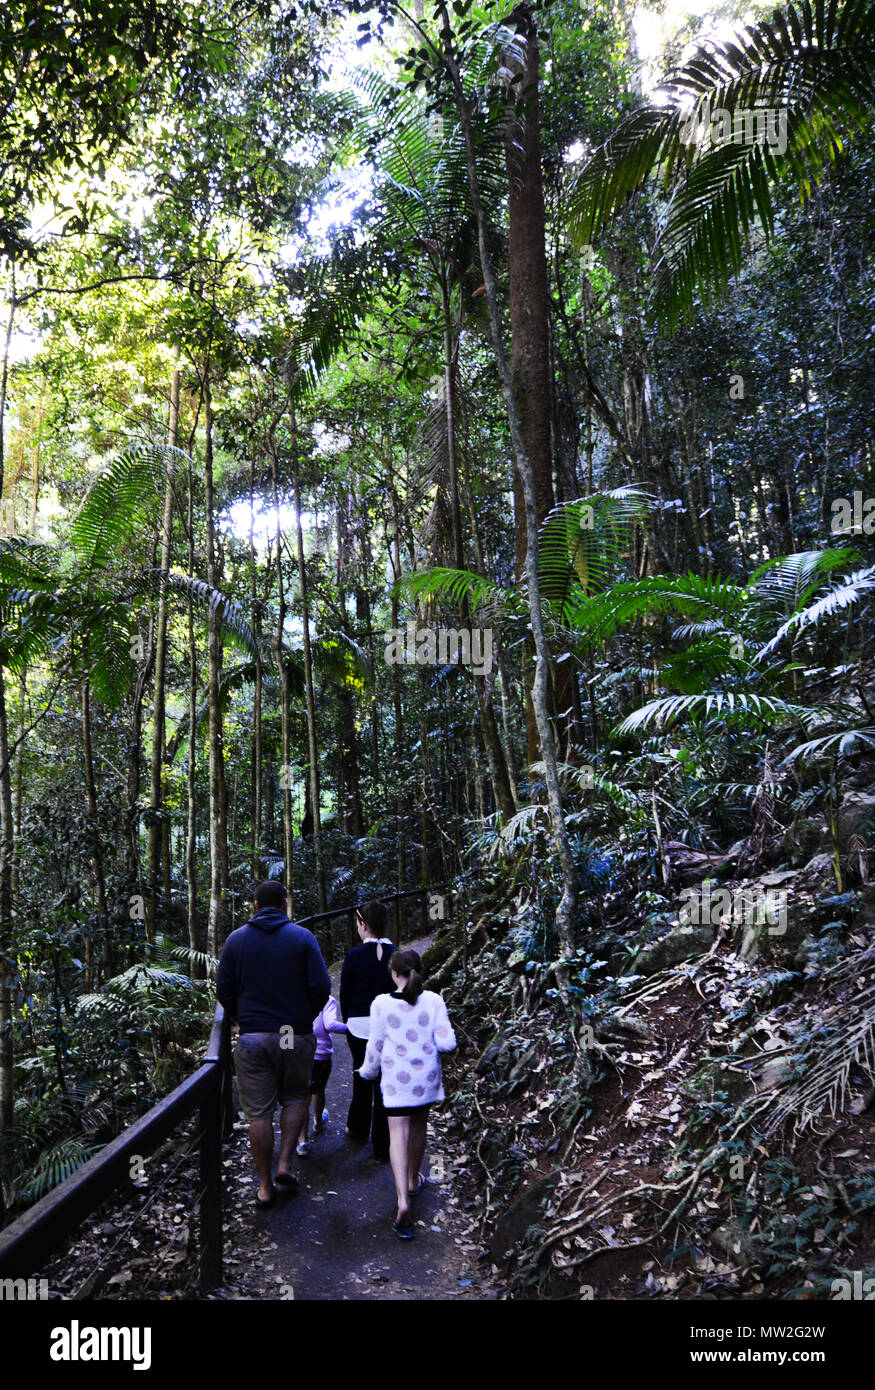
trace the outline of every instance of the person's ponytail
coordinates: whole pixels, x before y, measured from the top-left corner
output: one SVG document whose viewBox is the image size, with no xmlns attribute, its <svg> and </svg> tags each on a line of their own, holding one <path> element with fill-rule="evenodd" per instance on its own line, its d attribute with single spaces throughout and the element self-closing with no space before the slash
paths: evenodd
<svg viewBox="0 0 875 1390">
<path fill-rule="evenodd" d="M 406 980 L 400 992 L 403 999 L 410 1004 L 415 1004 L 423 991 L 422 964 L 419 954 L 413 950 L 400 950 L 394 952 L 389 963 L 390 971 Z"/>
<path fill-rule="evenodd" d="M 416 969 L 412 970 L 401 992 L 402 996 L 409 1004 L 415 1004 L 422 992 L 424 987 L 422 977 Z"/>
</svg>

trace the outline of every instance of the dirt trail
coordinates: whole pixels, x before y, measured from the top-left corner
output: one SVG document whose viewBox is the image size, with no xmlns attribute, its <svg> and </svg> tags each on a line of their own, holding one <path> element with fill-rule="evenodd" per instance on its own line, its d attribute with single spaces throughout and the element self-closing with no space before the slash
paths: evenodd
<svg viewBox="0 0 875 1390">
<path fill-rule="evenodd" d="M 480 1286 L 481 1271 L 455 1242 L 461 1231 L 461 1217 L 449 1202 L 449 1184 L 437 1182 L 443 1165 L 431 1124 L 423 1173 L 436 1175 L 414 1201 L 415 1240 L 401 1242 L 390 1229 L 395 1210 L 394 1184 L 389 1164 L 374 1161 L 370 1145 L 355 1144 L 345 1137 L 345 1122 L 352 1091 L 352 1063 L 344 1035 L 334 1037 L 334 1063 L 325 1101 L 331 1117 L 323 1135 L 315 1137 L 310 1155 L 296 1161 L 301 1190 L 292 1198 L 278 1193 L 276 1205 L 266 1213 L 254 1211 L 255 1179 L 243 1121 L 237 1123 L 225 1163 L 229 1210 L 228 1286 L 221 1296 L 235 1298 L 442 1300 L 495 1297 Z M 339 964 L 331 970 L 334 997 L 338 998 Z M 412 942 L 415 948 L 429 943 Z"/>
</svg>

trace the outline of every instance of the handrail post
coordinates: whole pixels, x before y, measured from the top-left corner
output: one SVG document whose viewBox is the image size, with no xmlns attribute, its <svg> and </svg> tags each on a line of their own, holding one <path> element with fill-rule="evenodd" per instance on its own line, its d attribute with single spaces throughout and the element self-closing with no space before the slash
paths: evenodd
<svg viewBox="0 0 875 1390">
<path fill-rule="evenodd" d="M 394 914 L 394 933 L 396 944 L 400 944 L 400 895 L 395 895 L 394 904 L 393 910 Z"/>
<path fill-rule="evenodd" d="M 423 889 L 421 899 L 421 931 L 423 936 L 429 935 L 429 916 L 428 912 L 429 898 L 427 890 Z"/>
<path fill-rule="evenodd" d="M 221 1114 L 223 1139 L 228 1139 L 232 1134 L 235 1117 L 233 1101 L 233 1088 L 230 1019 L 226 1013 L 223 1023 L 220 1059 Z"/>
<path fill-rule="evenodd" d="M 201 1130 L 199 1157 L 200 1215 L 200 1284 L 202 1289 L 212 1288 L 222 1283 L 223 1224 L 222 1217 L 222 1166 L 221 1157 L 222 1135 L 222 1110 L 221 1097 L 222 1065 L 220 1061 L 215 1067 L 214 1081 L 200 1107 L 199 1115 Z"/>
</svg>

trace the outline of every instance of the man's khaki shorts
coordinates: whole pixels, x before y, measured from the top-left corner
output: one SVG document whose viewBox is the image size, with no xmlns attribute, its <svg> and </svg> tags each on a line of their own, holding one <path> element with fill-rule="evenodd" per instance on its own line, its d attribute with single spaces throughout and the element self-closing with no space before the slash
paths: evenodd
<svg viewBox="0 0 875 1390">
<path fill-rule="evenodd" d="M 247 1120 L 272 1116 L 277 1105 L 284 1106 L 297 1102 L 309 1103 L 310 1083 L 316 1044 L 314 1033 L 296 1033 L 293 1039 L 294 1046 L 289 1046 L 290 1038 L 276 1033 L 253 1032 L 240 1035 L 235 1048 L 234 1057 L 240 1103 Z"/>
</svg>

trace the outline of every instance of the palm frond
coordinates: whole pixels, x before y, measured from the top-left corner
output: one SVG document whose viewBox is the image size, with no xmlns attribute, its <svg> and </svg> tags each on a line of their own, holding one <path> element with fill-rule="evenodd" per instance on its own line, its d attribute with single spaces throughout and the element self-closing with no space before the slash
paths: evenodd
<svg viewBox="0 0 875 1390">
<path fill-rule="evenodd" d="M 520 600 L 514 591 L 506 589 L 495 582 L 473 572 L 445 567 L 435 567 L 428 570 L 401 576 L 395 586 L 398 592 L 407 594 L 413 598 L 446 598 L 458 604 L 466 597 L 473 610 L 487 602 L 492 602 L 500 609 L 520 608 Z"/>
<path fill-rule="evenodd" d="M 757 601 L 763 605 L 773 604 L 777 611 L 787 614 L 801 609 L 816 590 L 832 572 L 855 562 L 860 557 L 852 547 L 838 547 L 830 549 L 800 552 L 777 557 L 760 566 L 751 576 L 751 583 L 755 585 Z"/>
<path fill-rule="evenodd" d="M 30 1202 L 36 1201 L 71 1176 L 102 1146 L 96 1143 L 88 1144 L 79 1139 L 67 1139 L 40 1155 L 27 1176 L 20 1190 L 23 1198 Z"/>
<path fill-rule="evenodd" d="M 739 692 L 712 692 L 659 697 L 630 714 L 617 726 L 615 733 L 619 736 L 640 733 L 652 727 L 663 730 L 681 719 L 694 719 L 704 716 L 705 720 L 716 719 L 722 724 L 739 723 L 749 726 L 771 727 L 794 722 L 805 724 L 815 718 L 828 716 L 829 712 L 793 704 L 777 698 Z"/>
<path fill-rule="evenodd" d="M 773 652 L 786 637 L 796 635 L 805 629 L 830 619 L 861 602 L 865 594 L 875 588 L 875 566 L 869 566 L 852 573 L 840 584 L 816 601 L 792 615 L 787 621 L 783 623 L 774 635 L 756 654 L 754 660 L 760 661 Z"/>
<path fill-rule="evenodd" d="M 571 192 L 571 228 L 578 243 L 588 242 L 651 176 L 660 176 L 671 192 L 655 252 L 653 306 L 671 324 L 692 307 L 697 291 L 706 302 L 722 291 L 739 270 L 757 219 L 767 238 L 773 234 L 772 189 L 777 182 L 790 182 L 806 198 L 857 131 L 866 128 L 872 119 L 875 66 L 875 6 L 871 0 L 804 0 L 744 28 L 728 42 L 710 41 L 667 78 L 650 104 L 633 112 L 579 172 Z M 712 116 L 719 114 L 723 128 L 714 144 L 711 139 Z"/>
<path fill-rule="evenodd" d="M 322 670 L 339 684 L 360 683 L 373 675 L 370 657 L 358 642 L 342 629 L 327 628 L 321 630 L 313 649 L 315 658 Z"/>
<path fill-rule="evenodd" d="M 164 585 L 171 591 L 193 601 L 196 606 L 216 614 L 221 625 L 221 630 L 253 657 L 259 649 L 242 605 L 228 595 L 198 578 L 175 571 L 165 572 L 157 568 L 144 572 L 136 584 L 130 587 L 129 592 L 134 592 L 138 587 L 157 589 Z"/>
<path fill-rule="evenodd" d="M 692 573 L 682 576 L 659 576 L 615 584 L 604 594 L 597 594 L 578 604 L 569 616 L 569 626 L 582 633 L 588 643 L 595 644 L 606 641 L 625 623 L 648 613 L 672 613 L 682 616 L 696 616 L 699 621 L 721 621 L 725 619 L 735 625 L 749 603 L 750 591 L 745 587 L 718 577 L 701 576 Z"/>
<path fill-rule="evenodd" d="M 835 758 L 842 758 L 854 756 L 866 748 L 875 748 L 875 727 L 848 729 L 806 741 L 796 746 L 785 758 L 782 765 L 797 761 L 826 757 Z"/>
<path fill-rule="evenodd" d="M 549 837 L 551 832 L 549 810 L 545 805 L 534 803 L 517 811 L 490 839 L 489 845 L 485 847 L 485 858 L 489 861 L 500 859 L 530 844 L 536 834 L 542 832 Z"/>
<path fill-rule="evenodd" d="M 779 1061 L 790 1078 L 777 1086 L 763 1132 L 771 1135 L 792 1116 L 795 1129 L 801 1132 L 826 1112 L 835 1117 L 846 1107 L 850 1088 L 852 1071 L 856 1069 L 867 1072 L 871 1080 L 875 1080 L 875 980 L 864 978 L 875 966 L 875 948 L 870 947 L 824 972 L 824 984 L 848 989 L 845 997 L 821 1011 L 818 1027 L 801 1048 L 789 1047 L 782 1052 L 770 1052 L 770 1066 Z"/>
<path fill-rule="evenodd" d="M 149 965 L 141 963 L 134 966 L 107 981 L 102 988 L 106 994 L 123 996 L 130 993 L 137 993 L 158 987 L 191 991 L 198 984 L 188 976 L 161 966 Z"/>
<path fill-rule="evenodd" d="M 110 559 L 127 540 L 156 519 L 163 500 L 167 476 L 173 476 L 178 462 L 191 462 L 184 451 L 169 445 L 148 443 L 136 445 L 124 451 L 103 470 L 92 486 L 72 526 L 71 542 L 87 573 L 106 566 Z"/>
<path fill-rule="evenodd" d="M 167 945 L 168 954 L 174 959 L 186 962 L 189 966 L 196 965 L 205 971 L 210 978 L 214 978 L 218 965 L 218 958 L 209 953 L 198 950 L 189 946 Z"/>
<path fill-rule="evenodd" d="M 100 1013 L 105 1011 L 120 1013 L 124 1011 L 124 1003 L 121 999 L 99 992 L 91 992 L 79 996 L 75 1002 L 75 1011 L 87 1015 L 95 1012 Z"/>
<path fill-rule="evenodd" d="M 563 621 L 567 622 L 581 597 L 601 590 L 609 580 L 620 557 L 628 551 L 635 530 L 644 522 L 652 505 L 653 498 L 642 489 L 630 485 L 560 504 L 549 513 L 542 523 L 539 538 L 538 569 L 544 595 L 558 610 Z"/>
<path fill-rule="evenodd" d="M 699 693 L 706 687 L 723 682 L 730 683 L 733 677 L 740 678 L 750 674 L 750 664 L 744 657 L 736 654 L 736 644 L 741 640 L 727 628 L 692 641 L 686 648 L 663 659 L 658 670 L 660 683 L 681 693 Z M 672 637 L 677 639 L 678 633 L 676 629 Z"/>
<path fill-rule="evenodd" d="M 576 787 L 580 790 L 593 793 L 595 800 L 600 795 L 610 801 L 620 809 L 627 810 L 635 808 L 640 804 L 640 798 L 635 792 L 613 781 L 594 769 L 558 762 L 557 771 L 569 787 Z M 545 778 L 546 766 L 542 760 L 529 765 L 531 776 Z"/>
</svg>

